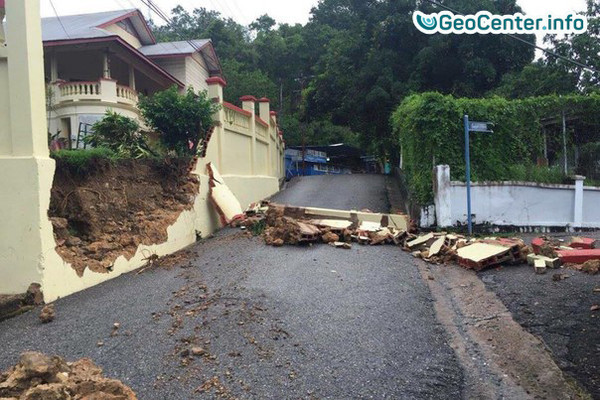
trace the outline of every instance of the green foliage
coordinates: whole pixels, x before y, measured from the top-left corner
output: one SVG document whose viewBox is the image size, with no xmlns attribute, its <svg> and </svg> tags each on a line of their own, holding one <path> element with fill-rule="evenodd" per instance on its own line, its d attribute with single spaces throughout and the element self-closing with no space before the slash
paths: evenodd
<svg viewBox="0 0 600 400">
<path fill-rule="evenodd" d="M 505 74 L 499 86 L 490 92 L 490 94 L 502 96 L 508 98 L 523 98 L 556 94 L 567 94 L 576 92 L 577 79 L 563 70 L 554 66 L 537 62 L 527 66 L 526 65 L 522 71 Z"/>
<path fill-rule="evenodd" d="M 276 110 L 278 103 L 278 88 L 268 76 L 260 70 L 248 70 L 241 62 L 230 59 L 226 59 L 222 61 L 222 67 L 228 84 L 224 93 L 225 100 L 234 104 L 238 103 L 241 96 L 252 94 L 258 98 L 263 97 L 268 97 L 271 101 L 271 108 Z"/>
<path fill-rule="evenodd" d="M 284 116 L 279 122 L 284 133 L 286 144 L 290 146 L 298 146 L 304 143 L 311 145 L 327 145 L 341 143 L 353 146 L 360 146 L 360 138 L 358 133 L 354 132 L 346 126 L 335 125 L 329 120 L 325 119 L 313 121 L 309 123 L 304 123 L 300 121 L 294 116 Z"/>
<path fill-rule="evenodd" d="M 581 147 L 580 152 L 580 159 L 578 173 L 583 175 L 592 180 L 599 181 L 600 179 L 600 142 L 593 142 L 585 145 Z"/>
<path fill-rule="evenodd" d="M 110 149 L 98 147 L 100 148 L 71 150 L 60 150 L 51 152 L 50 155 L 56 162 L 58 168 L 65 168 L 76 174 L 87 174 L 94 171 L 103 166 L 112 163 L 120 157 Z"/>
<path fill-rule="evenodd" d="M 150 97 L 142 97 L 139 102 L 139 107 L 145 119 L 152 128 L 159 132 L 159 138 L 162 145 L 169 151 L 173 151 L 179 156 L 194 156 L 204 144 L 204 140 L 214 124 L 213 117 L 215 112 L 219 111 L 219 105 L 208 98 L 206 92 L 195 93 L 191 88 L 184 94 L 180 94 L 177 87 L 173 86 L 169 89 L 156 93 Z"/>
<path fill-rule="evenodd" d="M 84 139 L 86 143 L 98 148 L 105 148 L 110 150 L 122 158 L 133 158 L 137 159 L 152 156 L 152 151 L 148 148 L 145 137 L 139 130 L 139 124 L 133 119 L 122 115 L 114 111 L 108 110 L 103 118 L 95 123 L 91 132 Z"/>
<path fill-rule="evenodd" d="M 539 168 L 533 166 L 543 153 L 543 137 L 540 120 L 544 118 L 560 115 L 561 110 L 566 110 L 571 115 L 579 115 L 582 120 L 595 121 L 598 128 L 597 111 L 600 107 L 600 96 L 549 96 L 519 100 L 509 100 L 498 97 L 479 99 L 455 98 L 451 96 L 431 92 L 407 97 L 392 115 L 391 123 L 402 148 L 404 166 L 412 196 L 420 205 L 432 202 L 432 166 L 440 164 L 450 165 L 452 179 L 463 180 L 465 175 L 464 154 L 464 131 L 462 118 L 465 113 L 474 121 L 490 121 L 495 123 L 493 134 L 471 133 L 471 160 L 473 181 L 530 180 L 545 182 L 561 182 L 564 178 L 558 168 Z M 560 148 L 561 144 L 556 143 L 555 147 Z M 549 146 L 554 144 L 549 138 Z"/>
<path fill-rule="evenodd" d="M 543 41 L 551 45 L 552 50 L 562 56 L 567 57 L 594 68 L 597 70 L 600 63 L 600 3 L 596 0 L 587 0 L 587 9 L 583 15 L 588 19 L 588 28 L 585 33 L 576 35 L 572 34 L 564 35 L 547 35 Z M 547 54 L 544 59 L 544 63 L 565 74 L 570 76 L 570 80 L 575 81 L 577 89 L 584 93 L 597 92 L 600 81 L 600 74 L 589 70 Z"/>
</svg>

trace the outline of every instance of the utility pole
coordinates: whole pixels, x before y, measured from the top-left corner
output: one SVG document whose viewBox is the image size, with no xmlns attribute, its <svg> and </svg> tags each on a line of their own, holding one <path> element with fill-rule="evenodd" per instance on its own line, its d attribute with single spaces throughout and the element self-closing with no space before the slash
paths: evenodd
<svg viewBox="0 0 600 400">
<path fill-rule="evenodd" d="M 564 109 L 562 112 L 562 129 L 563 139 L 564 167 L 564 174 L 567 175 L 568 173 L 568 160 L 567 153 L 566 122 L 566 117 Z"/>
</svg>

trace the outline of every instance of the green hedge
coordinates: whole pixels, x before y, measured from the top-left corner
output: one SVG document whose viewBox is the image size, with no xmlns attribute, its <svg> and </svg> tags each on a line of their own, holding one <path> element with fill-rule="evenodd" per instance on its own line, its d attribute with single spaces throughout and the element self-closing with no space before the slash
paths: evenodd
<svg viewBox="0 0 600 400">
<path fill-rule="evenodd" d="M 540 119 L 560 116 L 563 109 L 589 123 L 600 126 L 600 96 L 549 96 L 519 100 L 509 100 L 498 97 L 479 99 L 456 98 L 438 93 L 423 93 L 406 97 L 391 117 L 392 126 L 401 144 L 404 168 L 413 200 L 422 205 L 431 203 L 433 199 L 432 186 L 432 170 L 434 165 L 445 164 L 450 165 L 452 180 L 465 180 L 463 115 L 468 114 L 471 121 L 489 121 L 495 123 L 493 134 L 471 133 L 471 161 L 473 181 L 518 180 L 532 180 L 550 183 L 565 180 L 558 168 L 541 168 L 535 166 L 537 158 L 543 154 L 543 137 Z M 555 142 L 558 135 L 551 135 Z"/>
</svg>

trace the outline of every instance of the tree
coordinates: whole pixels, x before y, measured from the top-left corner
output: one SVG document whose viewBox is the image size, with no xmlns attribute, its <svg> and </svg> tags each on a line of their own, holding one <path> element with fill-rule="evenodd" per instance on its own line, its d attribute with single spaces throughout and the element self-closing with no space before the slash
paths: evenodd
<svg viewBox="0 0 600 400">
<path fill-rule="evenodd" d="M 600 3 L 593 0 L 587 0 L 587 10 L 583 14 L 588 20 L 588 30 L 584 33 L 576 35 L 570 34 L 560 38 L 556 35 L 546 35 L 545 41 L 553 46 L 553 50 L 559 55 L 573 59 L 578 62 L 592 67 L 597 70 L 600 69 Z M 564 74 L 569 74 L 576 81 L 576 85 L 579 90 L 583 92 L 597 91 L 598 86 L 600 83 L 600 74 L 563 60 L 546 53 L 544 60 L 545 64 L 553 67 L 559 70 Z"/>
<path fill-rule="evenodd" d="M 577 92 L 577 79 L 566 71 L 553 65 L 547 65 L 539 61 L 524 67 L 522 71 L 505 74 L 502 79 L 499 86 L 489 93 L 513 99 L 548 95 L 553 94 L 567 94 Z"/>
<path fill-rule="evenodd" d="M 173 151 L 179 156 L 191 156 L 196 155 L 198 150 L 202 147 L 209 131 L 214 126 L 213 116 L 218 110 L 220 106 L 208 98 L 206 91 L 195 93 L 190 87 L 185 94 L 180 94 L 177 87 L 173 86 L 169 89 L 156 93 L 150 97 L 142 97 L 139 102 L 139 107 L 147 123 L 154 129 L 159 132 L 160 141 L 168 150 Z"/>
</svg>

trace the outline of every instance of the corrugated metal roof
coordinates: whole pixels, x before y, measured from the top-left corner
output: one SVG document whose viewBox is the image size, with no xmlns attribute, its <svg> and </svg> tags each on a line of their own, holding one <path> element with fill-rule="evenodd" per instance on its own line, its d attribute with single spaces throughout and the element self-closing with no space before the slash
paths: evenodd
<svg viewBox="0 0 600 400">
<path fill-rule="evenodd" d="M 75 39 L 94 38 L 110 36 L 114 36 L 114 34 L 96 27 L 136 10 L 134 9 L 129 9 L 96 13 L 64 16 L 60 16 L 60 20 L 56 17 L 42 18 L 42 35 L 43 41 L 51 41 Z"/>
<path fill-rule="evenodd" d="M 187 41 L 178 41 L 176 42 L 170 42 L 158 43 L 153 45 L 143 46 L 138 50 L 148 57 L 164 55 L 185 54 L 190 54 L 198 51 Z M 202 39 L 198 40 L 191 40 L 190 42 L 194 43 L 195 47 L 199 49 L 210 41 L 209 39 Z"/>
</svg>

